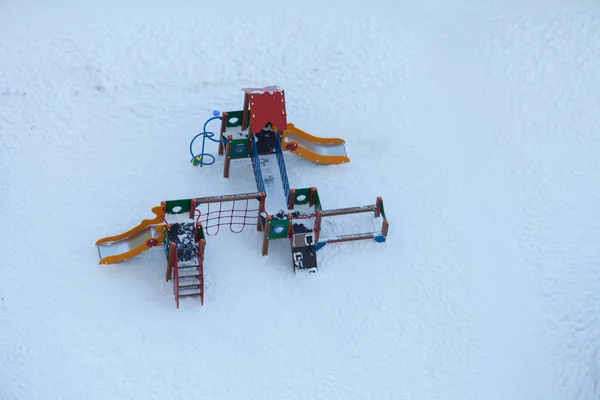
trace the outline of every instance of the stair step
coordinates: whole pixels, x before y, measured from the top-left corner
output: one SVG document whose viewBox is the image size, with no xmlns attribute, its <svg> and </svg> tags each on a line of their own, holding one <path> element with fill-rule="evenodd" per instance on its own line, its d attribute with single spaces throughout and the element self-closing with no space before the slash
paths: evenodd
<svg viewBox="0 0 600 400">
<path fill-rule="evenodd" d="M 198 281 L 197 283 L 191 284 L 183 284 L 182 286 L 181 282 L 178 288 L 181 294 L 182 289 L 183 290 L 196 289 L 200 289 L 201 287 L 200 283 Z"/>
<path fill-rule="evenodd" d="M 179 280 L 179 287 L 191 284 L 195 284 L 196 285 L 200 283 L 200 277 L 198 276 L 185 276 L 181 277 L 180 275 Z"/>
<path fill-rule="evenodd" d="M 187 270 L 185 271 L 180 271 L 179 276 L 180 279 L 187 278 L 195 277 L 198 278 L 202 276 L 199 270 Z"/>
<path fill-rule="evenodd" d="M 189 264 L 191 265 L 179 265 L 178 263 L 178 269 L 181 270 L 185 269 L 198 268 L 199 266 L 195 264 L 193 265 Z"/>
<path fill-rule="evenodd" d="M 184 290 L 180 290 L 179 295 L 179 297 L 193 296 L 197 296 L 201 295 L 201 291 L 198 289 L 186 289 Z"/>
</svg>

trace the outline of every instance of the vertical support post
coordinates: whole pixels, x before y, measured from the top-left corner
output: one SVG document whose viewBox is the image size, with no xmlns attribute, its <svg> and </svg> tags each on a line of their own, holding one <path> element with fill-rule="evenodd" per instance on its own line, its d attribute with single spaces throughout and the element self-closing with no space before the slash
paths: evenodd
<svg viewBox="0 0 600 400">
<path fill-rule="evenodd" d="M 172 263 L 172 258 L 170 252 L 167 258 L 167 267 L 166 271 L 165 280 L 167 282 L 172 279 L 173 268 Z"/>
<path fill-rule="evenodd" d="M 199 248 L 198 259 L 199 280 L 201 305 L 203 305 L 204 299 L 204 272 L 203 267 L 204 255 L 205 243 L 206 245 L 205 239 L 200 239 L 198 244 Z"/>
<path fill-rule="evenodd" d="M 294 246 L 293 241 L 293 221 L 292 223 L 293 215 L 290 213 L 287 214 L 288 221 L 288 225 L 287 229 L 288 233 L 288 237 L 290 241 L 290 243 L 292 247 Z"/>
<path fill-rule="evenodd" d="M 249 105 L 250 101 L 249 94 L 245 93 L 244 97 L 244 101 L 242 119 L 242 131 L 245 131 L 248 127 L 249 123 L 248 118 Z"/>
<path fill-rule="evenodd" d="M 310 191 L 309 206 L 311 207 L 315 204 L 316 200 L 316 194 L 317 190 L 316 187 L 311 187 Z"/>
<path fill-rule="evenodd" d="M 319 210 L 316 215 L 314 231 L 315 233 L 315 243 L 319 242 L 321 226 L 323 212 L 320 210 Z"/>
<path fill-rule="evenodd" d="M 266 196 L 266 195 L 263 191 L 261 194 L 259 208 L 257 219 L 257 231 L 262 231 L 261 213 L 264 211 Z"/>
<path fill-rule="evenodd" d="M 195 225 L 194 237 L 194 241 L 197 243 L 200 242 L 201 238 L 200 231 L 201 233 L 202 226 L 200 222 L 197 222 Z"/>
<path fill-rule="evenodd" d="M 269 242 L 268 235 L 270 231 L 270 222 L 272 218 L 273 217 L 269 215 L 266 220 L 263 239 L 262 255 L 264 256 L 268 255 Z"/>
<path fill-rule="evenodd" d="M 163 219 L 165 219 L 166 209 L 166 201 L 161 201 L 162 212 L 163 214 Z M 166 220 L 165 221 L 166 223 Z"/>
<path fill-rule="evenodd" d="M 377 197 L 376 204 L 375 214 L 375 218 L 381 217 L 380 216 L 383 203 L 382 201 L 382 197 Z"/>
<path fill-rule="evenodd" d="M 204 253 L 205 249 L 206 241 L 205 239 L 200 239 L 199 242 L 199 264 L 202 264 L 204 259 Z"/>
<path fill-rule="evenodd" d="M 176 303 L 177 308 L 179 308 L 179 285 L 178 268 L 177 251 L 175 243 L 171 242 L 170 245 L 169 257 L 171 260 L 172 268 L 174 279 L 174 292 Z"/>
<path fill-rule="evenodd" d="M 221 130 L 219 137 L 220 140 L 219 145 L 218 154 L 223 156 L 224 152 L 224 143 L 221 141 L 223 140 L 225 136 L 224 135 L 226 131 L 226 129 L 228 118 L 228 113 L 223 111 L 222 115 Z"/>
<path fill-rule="evenodd" d="M 224 178 L 228 178 L 229 176 L 230 164 L 231 160 L 230 157 L 232 149 L 232 139 L 233 139 L 232 135 L 227 136 L 228 141 L 226 147 L 225 161 L 224 164 Z"/>
<path fill-rule="evenodd" d="M 386 237 L 388 233 L 389 228 L 389 224 L 387 220 L 384 220 L 382 224 L 382 236 Z"/>
<path fill-rule="evenodd" d="M 293 210 L 294 209 L 295 201 L 295 189 L 290 189 L 290 194 L 288 204 L 288 208 L 289 210 Z"/>
<path fill-rule="evenodd" d="M 172 261 L 170 245 L 169 243 L 169 252 L 167 256 L 167 265 L 165 278 L 167 282 L 172 279 L 172 272 L 173 268 Z M 171 226 L 167 223 L 165 227 L 166 231 L 170 233 L 170 230 Z"/>
<path fill-rule="evenodd" d="M 190 203 L 190 207 L 189 216 L 191 220 L 194 220 L 195 216 L 196 201 L 195 199 L 191 199 Z"/>
</svg>

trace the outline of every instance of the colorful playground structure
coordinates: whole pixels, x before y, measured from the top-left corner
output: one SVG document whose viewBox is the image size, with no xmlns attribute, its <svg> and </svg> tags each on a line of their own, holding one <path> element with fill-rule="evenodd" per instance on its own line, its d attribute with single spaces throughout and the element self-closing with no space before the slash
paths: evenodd
<svg viewBox="0 0 600 400">
<path fill-rule="evenodd" d="M 202 305 L 204 301 L 204 256 L 207 236 L 215 236 L 224 227 L 237 234 L 247 226 L 254 226 L 263 235 L 262 254 L 267 256 L 271 240 L 288 239 L 291 246 L 291 262 L 294 272 L 302 271 L 317 272 L 317 251 L 328 244 L 361 240 L 386 241 L 389 227 L 381 197 L 377 197 L 375 204 L 357 207 L 323 210 L 316 187 L 292 188 L 289 183 L 283 152 L 285 150 L 313 162 L 325 164 L 339 164 L 348 162 L 344 140 L 335 138 L 319 138 L 297 128 L 287 121 L 284 91 L 275 85 L 263 88 L 245 89 L 243 110 L 217 113 L 204 124 L 204 131 L 193 138 L 190 148 L 193 164 L 201 166 L 214 164 L 215 157 L 205 152 L 205 139 L 219 143 L 218 154 L 224 156 L 224 178 L 229 177 L 231 160 L 250 158 L 253 169 L 257 192 L 163 201 L 160 206 L 151 208 L 156 217 L 141 222 L 138 226 L 122 234 L 103 238 L 96 242 L 101 264 L 119 263 L 134 257 L 155 246 L 163 246 L 167 258 L 166 281 L 173 280 L 177 309 L 182 296 L 199 296 Z M 373 213 L 373 217 L 381 223 L 381 228 L 374 232 L 327 236 L 322 231 L 322 221 L 329 217 L 359 213 Z M 214 139 L 214 133 L 205 131 L 209 121 L 221 119 L 220 139 Z M 193 140 L 203 138 L 201 154 L 193 154 Z"/>
</svg>

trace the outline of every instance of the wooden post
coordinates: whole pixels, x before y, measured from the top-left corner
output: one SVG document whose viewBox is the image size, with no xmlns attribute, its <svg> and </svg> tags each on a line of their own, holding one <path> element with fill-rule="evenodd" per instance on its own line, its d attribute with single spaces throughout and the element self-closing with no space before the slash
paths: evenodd
<svg viewBox="0 0 600 400">
<path fill-rule="evenodd" d="M 189 216 L 191 220 L 193 220 L 195 216 L 196 201 L 195 199 L 191 199 L 190 203 L 190 207 Z"/>
<path fill-rule="evenodd" d="M 206 244 L 206 240 L 204 239 L 200 239 L 199 243 L 199 250 L 200 264 L 202 264 L 204 259 L 204 253 Z"/>
<path fill-rule="evenodd" d="M 382 224 L 382 234 L 385 238 L 387 236 L 389 228 L 389 224 L 387 220 L 384 220 Z"/>
<path fill-rule="evenodd" d="M 166 213 L 166 201 L 161 201 L 161 205 L 162 211 L 163 221 L 164 219 L 166 223 L 165 217 Z"/>
<path fill-rule="evenodd" d="M 228 135 L 228 141 L 226 146 L 226 150 L 224 166 L 224 178 L 228 178 L 229 176 L 230 164 L 231 160 L 230 157 L 232 149 L 231 141 L 233 140 L 232 135 Z"/>
<path fill-rule="evenodd" d="M 173 277 L 174 261 L 174 257 L 176 257 L 176 246 L 175 244 L 171 242 L 169 247 L 169 251 L 167 259 L 167 263 L 166 280 L 167 281 L 171 280 Z"/>
<path fill-rule="evenodd" d="M 295 189 L 290 189 L 290 194 L 288 204 L 288 208 L 289 210 L 293 210 L 294 209 L 295 201 Z"/>
<path fill-rule="evenodd" d="M 290 213 L 287 214 L 288 221 L 288 225 L 287 229 L 288 233 L 288 238 L 290 241 L 291 246 L 294 247 L 293 238 L 294 240 L 293 225 L 293 215 Z"/>
<path fill-rule="evenodd" d="M 246 130 L 248 127 L 249 123 L 248 118 L 248 114 L 250 102 L 249 94 L 245 92 L 244 98 L 244 102 L 242 114 L 242 131 Z"/>
<path fill-rule="evenodd" d="M 197 222 L 195 225 L 194 240 L 196 243 L 200 242 L 201 238 L 200 231 L 201 233 L 202 226 L 200 222 Z"/>
<path fill-rule="evenodd" d="M 177 248 L 175 243 L 171 242 L 170 245 L 170 253 L 172 260 L 172 272 L 174 280 L 174 291 L 176 302 L 177 309 L 179 307 L 179 278 L 178 265 L 177 252 Z"/>
<path fill-rule="evenodd" d="M 206 245 L 205 239 L 201 239 L 199 243 L 198 266 L 199 275 L 198 280 L 199 278 L 200 295 L 201 305 L 203 305 L 204 299 L 204 274 L 203 267 L 204 255 L 205 243 Z"/>
<path fill-rule="evenodd" d="M 266 195 L 264 192 L 262 192 L 260 197 L 260 201 L 258 214 L 257 227 L 257 231 L 262 231 L 262 227 L 261 214 L 264 210 L 265 205 Z"/>
<path fill-rule="evenodd" d="M 167 282 L 172 279 L 172 271 L 171 256 L 169 251 L 169 254 L 167 258 L 167 266 L 165 278 L 166 282 Z"/>
<path fill-rule="evenodd" d="M 167 282 L 171 279 L 172 279 L 172 267 L 171 258 L 170 243 L 169 245 L 169 252 L 167 256 L 167 263 L 166 274 L 165 278 Z M 165 235 L 169 235 L 171 226 L 167 223 L 165 224 L 165 228 L 166 232 Z"/>
<path fill-rule="evenodd" d="M 377 197 L 376 203 L 376 207 L 374 212 L 375 214 L 375 218 L 377 218 L 381 215 L 381 211 L 383 203 L 382 201 L 382 197 Z"/>
<path fill-rule="evenodd" d="M 316 200 L 316 191 L 317 191 L 316 187 L 311 187 L 310 191 L 309 206 L 313 206 L 315 204 Z"/>
<path fill-rule="evenodd" d="M 221 141 L 224 139 L 225 135 L 227 122 L 228 118 L 228 113 L 223 111 L 222 116 L 221 131 L 219 137 L 220 140 L 219 145 L 218 154 L 223 156 L 224 152 L 224 143 Z"/>
<path fill-rule="evenodd" d="M 262 255 L 264 256 L 268 255 L 269 242 L 268 235 L 270 231 L 270 225 L 269 223 L 272 218 L 273 217 L 269 215 L 266 220 L 264 232 L 263 240 Z"/>
<path fill-rule="evenodd" d="M 319 241 L 321 226 L 323 212 L 320 209 L 317 213 L 315 221 L 315 226 L 314 230 L 315 234 L 315 243 L 317 243 Z"/>
<path fill-rule="evenodd" d="M 266 234 L 265 233 L 263 241 L 262 254 L 264 256 L 268 255 L 269 241 Z"/>
</svg>

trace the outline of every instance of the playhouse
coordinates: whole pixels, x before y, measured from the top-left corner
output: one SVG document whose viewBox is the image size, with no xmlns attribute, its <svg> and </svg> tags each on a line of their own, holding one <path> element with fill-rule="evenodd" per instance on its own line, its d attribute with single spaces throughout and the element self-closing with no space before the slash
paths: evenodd
<svg viewBox="0 0 600 400">
<path fill-rule="evenodd" d="M 224 157 L 223 176 L 229 178 L 231 161 L 250 158 L 256 185 L 256 192 L 163 201 L 161 205 L 153 208 L 154 218 L 142 221 L 138 226 L 122 234 L 101 239 L 96 242 L 101 264 L 119 263 L 136 256 L 153 247 L 163 246 L 167 260 L 165 279 L 173 281 L 175 300 L 178 308 L 180 297 L 197 295 L 204 303 L 204 259 L 207 237 L 216 235 L 225 229 L 238 234 L 247 226 L 255 227 L 262 235 L 262 254 L 267 256 L 271 240 L 287 239 L 290 244 L 291 265 L 294 271 L 317 272 L 317 251 L 328 244 L 361 240 L 385 241 L 389 227 L 381 197 L 377 197 L 375 204 L 356 207 L 323 210 L 317 187 L 294 188 L 290 185 L 283 152 L 287 151 L 313 162 L 324 164 L 342 164 L 350 161 L 346 153 L 344 140 L 337 138 L 322 138 L 311 135 L 288 123 L 284 90 L 276 86 L 243 89 L 244 97 L 242 110 L 217 113 L 204 124 L 204 131 L 193 138 L 190 148 L 193 164 L 200 167 L 214 163 L 215 157 L 206 152 L 206 140 L 218 143 L 218 154 Z M 323 220 L 330 217 L 358 213 L 372 213 L 373 218 L 381 222 L 379 230 L 362 233 L 329 236 L 322 229 Z M 217 119 L 222 120 L 218 139 L 206 129 L 208 122 Z M 202 138 L 202 153 L 194 154 L 192 144 L 196 138 Z"/>
</svg>

